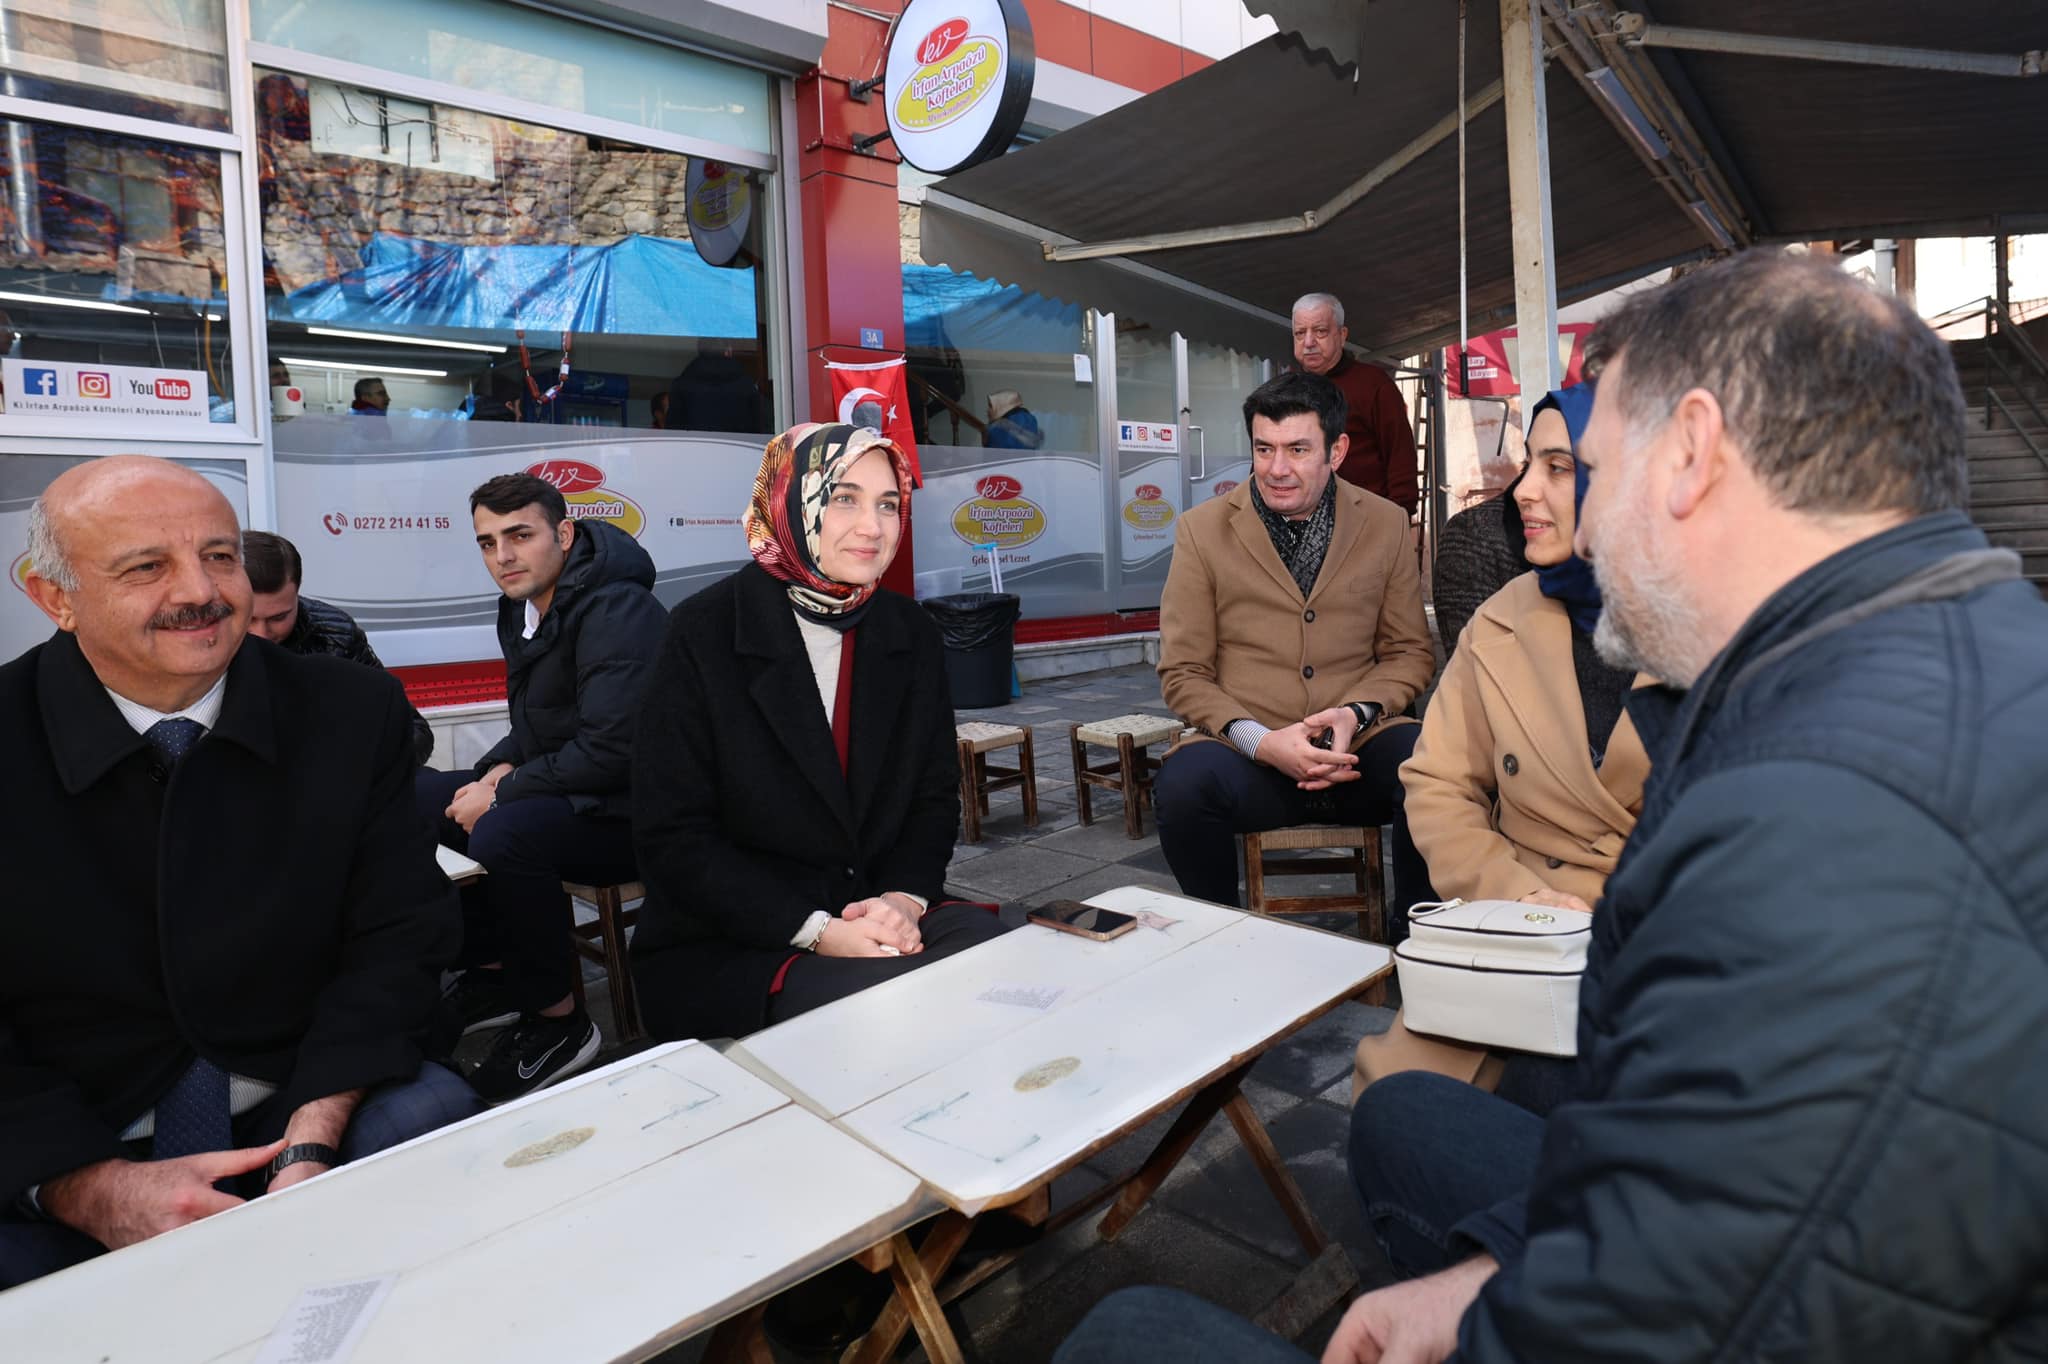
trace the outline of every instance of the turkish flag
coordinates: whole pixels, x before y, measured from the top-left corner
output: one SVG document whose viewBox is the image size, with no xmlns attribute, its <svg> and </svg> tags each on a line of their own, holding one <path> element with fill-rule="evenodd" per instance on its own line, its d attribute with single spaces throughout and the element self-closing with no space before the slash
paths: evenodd
<svg viewBox="0 0 2048 1364">
<path fill-rule="evenodd" d="M 901 357 L 883 362 L 858 364 L 825 361 L 831 380 L 836 421 L 873 428 L 897 443 L 908 457 L 915 485 L 921 486 L 921 473 L 907 392 L 905 361 Z"/>
</svg>

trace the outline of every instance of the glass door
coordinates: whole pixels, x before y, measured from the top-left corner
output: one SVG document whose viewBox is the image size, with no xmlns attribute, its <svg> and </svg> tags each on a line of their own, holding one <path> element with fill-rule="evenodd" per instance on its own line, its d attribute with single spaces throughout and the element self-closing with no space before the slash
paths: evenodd
<svg viewBox="0 0 2048 1364">
<path fill-rule="evenodd" d="M 1185 396 L 1181 415 L 1185 428 L 1185 452 L 1183 460 L 1187 484 L 1184 505 L 1190 509 L 1218 496 L 1224 496 L 1250 477 L 1251 453 L 1242 413 L 1243 400 L 1272 373 L 1269 361 L 1221 346 L 1190 340 L 1185 343 Z"/>
<path fill-rule="evenodd" d="M 1117 610 L 1146 610 L 1158 607 L 1171 559 L 1177 520 L 1183 506 L 1183 434 L 1179 420 L 1184 384 L 1180 360 L 1180 338 L 1137 319 L 1115 318 L 1115 376 L 1113 420 L 1116 477 L 1109 523 L 1120 546 L 1118 583 L 1113 600 Z"/>
</svg>

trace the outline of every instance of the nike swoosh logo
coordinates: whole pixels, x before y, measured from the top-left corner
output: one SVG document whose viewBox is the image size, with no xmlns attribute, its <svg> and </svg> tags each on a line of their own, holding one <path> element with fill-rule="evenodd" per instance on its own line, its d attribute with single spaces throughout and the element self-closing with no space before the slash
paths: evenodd
<svg viewBox="0 0 2048 1364">
<path fill-rule="evenodd" d="M 564 1038 L 544 1052 L 530 1067 L 523 1063 L 517 1065 L 516 1070 L 520 1079 L 524 1080 L 534 1078 L 545 1065 L 549 1058 L 569 1040 Z"/>
</svg>

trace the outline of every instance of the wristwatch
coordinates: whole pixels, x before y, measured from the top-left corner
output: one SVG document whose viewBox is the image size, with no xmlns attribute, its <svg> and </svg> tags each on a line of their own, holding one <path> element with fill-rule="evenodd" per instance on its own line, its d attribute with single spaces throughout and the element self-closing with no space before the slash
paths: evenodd
<svg viewBox="0 0 2048 1364">
<path fill-rule="evenodd" d="M 1345 703 L 1357 719 L 1358 732 L 1362 733 L 1374 723 L 1383 714 L 1383 708 L 1377 702 L 1362 702 L 1353 701 Z"/>
<path fill-rule="evenodd" d="M 342 1163 L 340 1153 L 335 1148 L 325 1144 L 312 1142 L 303 1142 L 288 1146 L 271 1161 L 266 1171 L 266 1184 L 277 1177 L 286 1168 L 297 1163 L 312 1162 L 334 1167 Z"/>
</svg>

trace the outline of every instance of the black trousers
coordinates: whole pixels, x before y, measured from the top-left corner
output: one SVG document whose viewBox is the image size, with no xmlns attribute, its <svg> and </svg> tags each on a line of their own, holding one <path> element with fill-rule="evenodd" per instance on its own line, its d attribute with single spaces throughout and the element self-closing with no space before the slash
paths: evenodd
<svg viewBox="0 0 2048 1364">
<path fill-rule="evenodd" d="M 1420 725 L 1394 725 L 1380 731 L 1359 750 L 1359 778 L 1315 793 L 1301 790 L 1290 776 L 1246 757 L 1225 742 L 1199 742 L 1186 745 L 1166 759 L 1156 778 L 1154 796 L 1161 847 L 1182 892 L 1190 896 L 1225 904 L 1239 904 L 1236 835 L 1302 824 L 1392 825 L 1392 875 L 1395 899 L 1390 908 L 1389 936 L 1396 941 L 1405 936 L 1407 907 L 1418 901 L 1434 899 L 1426 865 L 1409 836 L 1398 769 L 1409 756 L 1420 733 Z"/>
<path fill-rule="evenodd" d="M 919 924 L 924 951 L 905 957 L 826 957 L 806 953 L 795 960 L 784 975 L 782 989 L 770 997 L 768 1016 L 771 1023 L 778 1023 L 985 942 L 1006 931 L 995 912 L 982 906 L 959 901 L 934 905 Z"/>
<path fill-rule="evenodd" d="M 613 884 L 637 879 L 629 820 L 577 814 L 565 797 L 541 796 L 507 802 L 481 816 L 468 834 L 443 814 L 457 789 L 475 779 L 472 773 L 421 770 L 416 779 L 419 807 L 440 841 L 480 862 L 489 874 L 462 888 L 465 934 L 462 962 L 472 965 L 502 960 L 507 988 L 517 1006 L 531 1013 L 555 1004 L 570 993 L 577 965 L 569 940 L 574 911 L 560 883 Z"/>
</svg>

